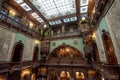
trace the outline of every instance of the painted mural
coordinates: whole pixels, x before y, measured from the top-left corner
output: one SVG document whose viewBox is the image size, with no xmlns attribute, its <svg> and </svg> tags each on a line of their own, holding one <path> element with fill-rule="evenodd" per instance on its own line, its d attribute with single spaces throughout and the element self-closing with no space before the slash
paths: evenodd
<svg viewBox="0 0 120 80">
<path fill-rule="evenodd" d="M 23 61 L 26 60 L 32 60 L 32 56 L 34 47 L 35 46 L 34 41 L 32 38 L 27 38 L 26 41 L 23 55 Z"/>
<path fill-rule="evenodd" d="M 10 56 L 12 52 L 12 49 L 14 42 L 15 33 L 9 31 L 4 29 L 0 28 L 0 61 L 6 61 L 10 59 Z"/>
</svg>

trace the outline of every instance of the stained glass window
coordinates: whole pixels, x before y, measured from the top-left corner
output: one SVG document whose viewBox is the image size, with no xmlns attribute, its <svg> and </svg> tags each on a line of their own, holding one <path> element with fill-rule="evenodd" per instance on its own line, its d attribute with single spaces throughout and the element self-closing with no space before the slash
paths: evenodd
<svg viewBox="0 0 120 80">
<path fill-rule="evenodd" d="M 23 2 L 23 0 L 14 0 L 15 2 L 19 4 Z"/>
<path fill-rule="evenodd" d="M 19 5 L 26 11 L 28 11 L 33 10 L 25 3 L 23 3 Z"/>
<path fill-rule="evenodd" d="M 88 10 L 88 6 L 83 6 L 85 7 L 81 7 L 80 12 L 81 13 L 86 13 Z"/>
</svg>

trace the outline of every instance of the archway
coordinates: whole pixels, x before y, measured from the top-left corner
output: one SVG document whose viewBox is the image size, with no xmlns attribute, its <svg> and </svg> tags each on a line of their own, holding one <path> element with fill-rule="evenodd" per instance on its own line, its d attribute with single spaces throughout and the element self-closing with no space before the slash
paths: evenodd
<svg viewBox="0 0 120 80">
<path fill-rule="evenodd" d="M 49 78 L 48 80 L 57 80 L 57 72 L 54 70 L 50 70 L 49 75 L 48 79 Z"/>
<path fill-rule="evenodd" d="M 68 58 L 75 57 L 82 57 L 82 53 L 75 48 L 71 46 L 65 44 L 60 46 L 59 46 L 53 50 L 49 56 L 52 57 L 70 57 Z"/>
<path fill-rule="evenodd" d="M 114 49 L 112 41 L 110 36 L 109 33 L 104 30 L 103 31 L 103 36 L 102 34 L 103 43 L 105 50 L 106 58 L 108 62 L 108 64 L 118 64 L 117 61 L 117 60 Z"/>
<path fill-rule="evenodd" d="M 35 80 L 36 78 L 36 76 L 34 72 L 31 76 L 31 80 Z"/>
<path fill-rule="evenodd" d="M 88 79 L 93 80 L 102 80 L 103 77 L 100 71 L 98 70 L 99 71 L 93 70 L 88 70 Z"/>
<path fill-rule="evenodd" d="M 85 80 L 85 77 L 83 72 L 76 72 L 75 75 L 75 80 Z"/>
<path fill-rule="evenodd" d="M 97 45 L 95 41 L 92 42 L 93 51 L 93 55 L 91 56 L 93 56 L 93 60 L 96 61 L 100 62 L 100 58 Z"/>
<path fill-rule="evenodd" d="M 38 56 L 39 48 L 37 44 L 34 48 L 33 54 L 33 58 L 34 62 L 36 60 L 38 60 Z"/>
<path fill-rule="evenodd" d="M 60 80 L 71 80 L 71 76 L 69 72 L 67 71 L 62 71 L 60 74 Z"/>
<path fill-rule="evenodd" d="M 13 53 L 12 62 L 20 62 L 22 59 L 23 51 L 24 47 L 23 43 L 19 42 L 17 43 L 16 43 L 13 49 Z"/>
</svg>

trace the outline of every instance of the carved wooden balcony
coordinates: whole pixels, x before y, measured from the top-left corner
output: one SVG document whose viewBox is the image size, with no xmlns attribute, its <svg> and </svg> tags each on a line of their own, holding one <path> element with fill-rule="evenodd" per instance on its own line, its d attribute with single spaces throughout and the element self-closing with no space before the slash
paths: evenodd
<svg viewBox="0 0 120 80">
<path fill-rule="evenodd" d="M 74 57 L 75 58 L 63 57 L 58 58 L 52 57 L 51 57 L 47 60 L 47 64 L 45 65 L 52 66 L 78 66 L 82 67 L 83 66 L 87 66 L 87 62 L 84 58 L 80 58 Z"/>
<path fill-rule="evenodd" d="M 50 36 L 48 36 L 44 37 L 44 40 L 57 39 L 66 38 L 79 37 L 81 36 L 81 33 L 78 31 L 74 32 L 66 33 L 63 33 Z"/>
<path fill-rule="evenodd" d="M 12 18 L 7 15 L 4 14 L 0 12 L 0 23 L 1 27 L 2 27 L 6 28 L 11 29 L 16 32 L 20 32 L 27 35 L 37 38 L 40 38 L 40 36 L 38 32 L 34 30 L 29 28 L 29 26 L 24 25 L 21 23 Z"/>
</svg>

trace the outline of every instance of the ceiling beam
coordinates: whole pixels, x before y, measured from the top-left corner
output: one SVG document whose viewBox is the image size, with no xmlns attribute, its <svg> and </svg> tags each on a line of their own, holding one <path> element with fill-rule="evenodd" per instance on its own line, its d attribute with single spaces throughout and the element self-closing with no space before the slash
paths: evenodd
<svg viewBox="0 0 120 80">
<path fill-rule="evenodd" d="M 56 20 L 60 20 L 66 18 L 77 16 L 76 14 L 69 14 L 71 15 L 67 15 L 59 17 L 52 19 L 48 20 L 48 22 L 55 21 Z"/>
<path fill-rule="evenodd" d="M 76 2 L 76 13 L 79 17 L 80 15 L 80 0 L 75 0 Z"/>
<path fill-rule="evenodd" d="M 37 14 L 38 12 L 38 14 L 47 24 L 47 19 L 43 16 L 41 12 L 39 11 L 38 10 L 32 3 L 32 2 L 29 1 L 31 0 L 24 0 Z"/>
</svg>

